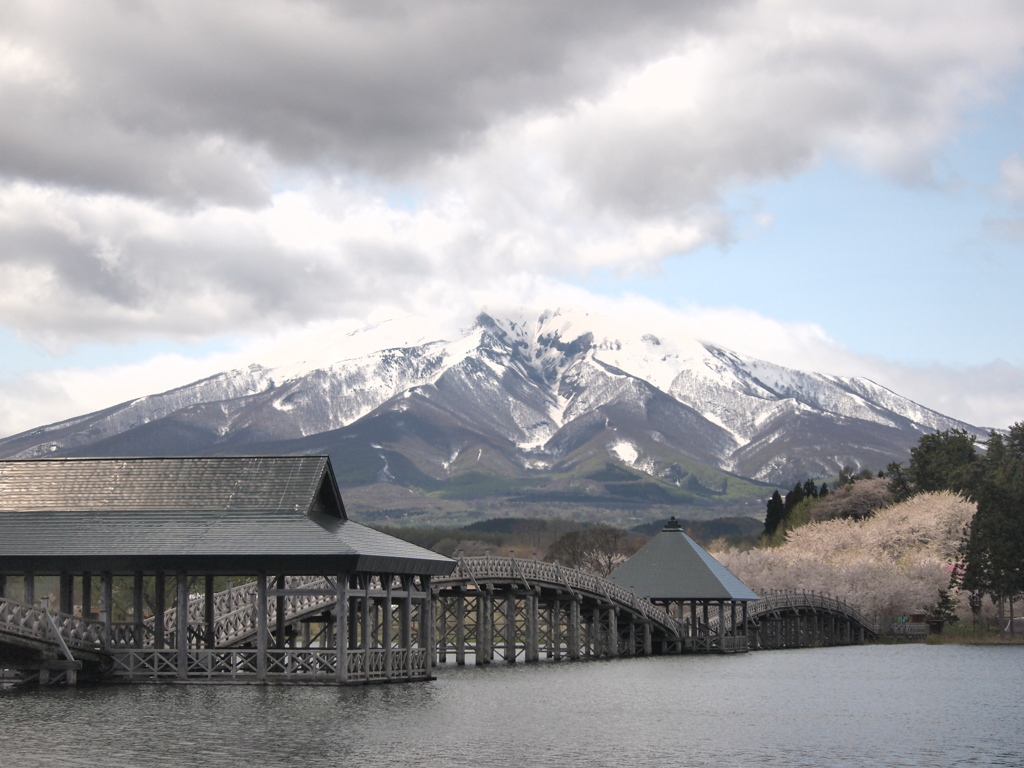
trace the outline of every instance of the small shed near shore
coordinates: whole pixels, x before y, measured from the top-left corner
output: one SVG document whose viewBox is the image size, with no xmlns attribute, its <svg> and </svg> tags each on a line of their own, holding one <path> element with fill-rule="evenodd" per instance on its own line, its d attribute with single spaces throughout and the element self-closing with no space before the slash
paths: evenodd
<svg viewBox="0 0 1024 768">
<path fill-rule="evenodd" d="M 746 606 L 748 602 L 758 600 L 760 596 L 744 584 L 689 536 L 673 516 L 653 539 L 608 576 L 609 580 L 665 607 L 682 622 L 687 647 L 696 650 L 741 650 L 735 641 L 742 636 L 745 651 Z M 712 627 L 714 620 L 709 607 L 717 604 L 717 626 Z M 737 623 L 737 606 L 743 611 L 742 621 Z"/>
<path fill-rule="evenodd" d="M 0 649 L 13 646 L 21 629 L 10 621 L 29 622 L 42 576 L 57 586 L 52 607 L 74 642 L 83 641 L 111 664 L 101 675 L 114 680 L 304 681 L 346 683 L 430 678 L 433 622 L 430 578 L 451 573 L 455 561 L 348 520 L 328 456 L 234 456 L 230 457 L 56 459 L 0 462 L 0 604 L 23 606 L 6 612 L 8 626 L 0 618 Z"/>
</svg>

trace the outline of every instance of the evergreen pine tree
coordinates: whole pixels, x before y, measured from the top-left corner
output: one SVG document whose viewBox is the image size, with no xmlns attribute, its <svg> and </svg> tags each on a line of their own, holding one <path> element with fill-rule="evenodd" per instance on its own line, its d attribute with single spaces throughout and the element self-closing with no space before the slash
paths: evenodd
<svg viewBox="0 0 1024 768">
<path fill-rule="evenodd" d="M 764 533 L 767 538 L 774 534 L 783 520 L 785 515 L 785 504 L 778 490 L 775 490 L 772 495 L 767 504 Z"/>
</svg>

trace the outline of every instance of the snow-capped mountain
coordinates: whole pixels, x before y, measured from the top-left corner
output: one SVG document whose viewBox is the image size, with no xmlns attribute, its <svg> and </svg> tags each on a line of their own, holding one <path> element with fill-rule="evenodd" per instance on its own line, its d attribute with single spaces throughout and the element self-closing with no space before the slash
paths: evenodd
<svg viewBox="0 0 1024 768">
<path fill-rule="evenodd" d="M 623 503 L 696 503 L 717 497 L 764 494 L 745 478 L 787 486 L 799 479 L 835 476 L 843 465 L 876 470 L 905 457 L 923 433 L 955 427 L 978 430 L 927 409 L 868 380 L 801 372 L 748 357 L 694 339 L 673 337 L 597 314 L 546 312 L 538 316 L 497 317 L 481 314 L 470 328 L 447 338 L 432 338 L 415 319 L 384 323 L 292 352 L 292 358 L 227 372 L 182 387 L 0 440 L 2 457 L 291 452 L 330 452 L 340 480 L 350 486 L 400 485 L 418 494 L 498 496 L 558 501 L 619 499 Z"/>
</svg>

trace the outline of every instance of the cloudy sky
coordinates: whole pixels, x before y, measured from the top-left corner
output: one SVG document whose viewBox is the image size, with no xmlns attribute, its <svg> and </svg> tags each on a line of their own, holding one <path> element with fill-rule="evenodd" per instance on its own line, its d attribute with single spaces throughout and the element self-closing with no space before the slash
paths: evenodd
<svg viewBox="0 0 1024 768">
<path fill-rule="evenodd" d="M 399 2 L 29 0 L 4 0 L 0 16 L 0 436 L 164 389 L 258 358 L 269 344 L 286 345 L 307 331 L 382 319 L 397 313 L 429 313 L 458 327 L 483 308 L 582 306 L 643 317 L 775 362 L 840 375 L 865 375 L 930 407 L 979 425 L 1005 427 L 1024 416 L 1024 4 L 1017 0 L 818 0 L 526 2 L 522 0 Z"/>
</svg>

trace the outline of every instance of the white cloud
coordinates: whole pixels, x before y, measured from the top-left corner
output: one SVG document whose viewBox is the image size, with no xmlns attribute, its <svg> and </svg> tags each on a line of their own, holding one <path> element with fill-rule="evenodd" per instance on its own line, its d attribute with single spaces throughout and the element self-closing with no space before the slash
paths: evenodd
<svg viewBox="0 0 1024 768">
<path fill-rule="evenodd" d="M 1014 203 L 1024 203 L 1024 161 L 1016 154 L 1004 159 L 1000 165 L 1000 184 L 998 190 L 1000 196 Z"/>
<path fill-rule="evenodd" d="M 391 311 L 474 310 L 475 297 L 512 288 L 520 295 L 572 293 L 563 284 L 595 271 L 656 273 L 665 257 L 741 237 L 720 200 L 739 185 L 786 178 L 837 152 L 867 170 L 917 182 L 929 180 L 932 152 L 957 132 L 964 110 L 996 95 L 1003 80 L 1020 73 L 1024 6 L 1013 0 L 924 2 L 755 0 L 706 3 L 539 3 L 438 0 L 427 10 L 410 0 L 382 3 L 255 0 L 244 7 L 193 0 L 128 5 L 112 0 L 11 0 L 0 15 L 0 325 L 58 353 L 77 342 L 124 343 L 155 337 L 194 341 L 226 334 L 272 334 L 279 329 Z M 857 374 L 853 361 L 817 327 L 786 325 L 730 310 L 691 310 L 688 321 L 729 347 L 751 344 L 772 360 L 809 368 L 815 359 Z M 108 373 L 66 372 L 55 378 L 4 385 L 20 409 L 33 390 L 72 409 L 93 401 Z M 1020 161 L 1003 163 L 1003 195 L 1020 200 Z M 147 391 L 158 362 L 120 377 Z"/>
<path fill-rule="evenodd" d="M 409 2 L 376 6 L 259 0 L 244 11 L 204 2 L 155 3 L 129 10 L 116 2 L 80 3 L 9 3 L 0 44 L 0 198 L 0 270 L 8 288 L 0 292 L 0 322 L 22 334 L 46 341 L 158 334 L 180 338 L 344 315 L 438 280 L 480 286 L 525 271 L 572 278 L 595 268 L 652 270 L 663 257 L 736 237 L 719 197 L 735 185 L 795 174 L 828 152 L 843 151 L 867 166 L 902 176 L 927 176 L 930 151 L 955 131 L 961 110 L 991 92 L 994 79 L 1019 67 L 1022 7 L 1015 3 L 798 3 L 785 0 L 710 4 L 647 3 L 626 9 L 616 3 L 570 5 L 441 2 L 425 13 Z"/>
</svg>

